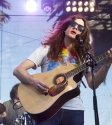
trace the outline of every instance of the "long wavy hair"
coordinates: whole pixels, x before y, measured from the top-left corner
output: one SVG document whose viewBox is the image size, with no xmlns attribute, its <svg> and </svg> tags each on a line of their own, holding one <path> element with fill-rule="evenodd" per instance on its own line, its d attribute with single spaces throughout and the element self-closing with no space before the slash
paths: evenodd
<svg viewBox="0 0 112 125">
<path fill-rule="evenodd" d="M 52 59 L 57 60 L 59 55 L 60 55 L 62 49 L 62 45 L 64 44 L 65 31 L 68 27 L 70 23 L 70 21 L 73 21 L 77 19 L 82 19 L 84 22 L 84 30 L 81 34 L 81 37 L 83 41 L 84 45 L 85 48 L 89 51 L 91 50 L 92 46 L 90 43 L 90 33 L 91 35 L 89 25 L 86 19 L 87 18 L 85 18 L 81 15 L 73 15 L 75 16 L 71 16 L 62 21 L 58 22 L 55 23 L 57 23 L 55 28 L 48 37 L 42 44 L 45 45 L 49 45 L 50 47 L 50 49 L 47 55 L 49 59 Z M 75 50 L 78 54 L 80 58 L 82 57 L 83 53 L 83 52 L 78 41 L 75 39 L 74 38 L 74 42 L 73 46 L 75 49 Z"/>
</svg>

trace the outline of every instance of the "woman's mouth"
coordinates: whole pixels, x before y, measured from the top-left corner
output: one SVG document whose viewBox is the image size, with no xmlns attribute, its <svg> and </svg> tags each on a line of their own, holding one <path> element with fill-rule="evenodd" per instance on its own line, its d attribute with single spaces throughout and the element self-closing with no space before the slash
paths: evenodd
<svg viewBox="0 0 112 125">
<path fill-rule="evenodd" d="M 74 35 L 77 33 L 74 31 L 69 32 Z"/>
</svg>

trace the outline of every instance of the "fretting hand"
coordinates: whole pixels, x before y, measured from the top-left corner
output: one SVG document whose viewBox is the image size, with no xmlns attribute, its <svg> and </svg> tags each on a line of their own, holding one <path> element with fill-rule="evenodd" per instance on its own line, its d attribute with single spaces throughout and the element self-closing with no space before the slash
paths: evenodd
<svg viewBox="0 0 112 125">
<path fill-rule="evenodd" d="M 107 51 L 108 55 L 108 56 L 105 63 L 106 66 L 110 66 L 111 63 L 112 65 L 112 47 L 111 49 Z"/>
</svg>

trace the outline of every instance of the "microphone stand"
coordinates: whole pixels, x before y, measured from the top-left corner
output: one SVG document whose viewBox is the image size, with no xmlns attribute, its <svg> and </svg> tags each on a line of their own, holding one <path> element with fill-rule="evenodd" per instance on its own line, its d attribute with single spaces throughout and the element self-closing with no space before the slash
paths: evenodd
<svg viewBox="0 0 112 125">
<path fill-rule="evenodd" d="M 77 34 L 76 39 L 80 42 L 80 46 L 84 52 L 84 54 L 83 58 L 85 55 L 85 57 L 87 60 L 87 66 L 91 66 L 92 82 L 93 86 L 93 103 L 94 109 L 95 121 L 95 125 L 99 125 L 99 118 L 98 113 L 97 100 L 95 88 L 95 84 L 94 71 L 94 66 L 97 66 L 97 63 L 96 62 L 90 53 L 88 53 L 86 47 L 85 49 L 83 45 L 83 41 Z M 88 65 L 88 61 L 90 61 L 89 63 Z"/>
</svg>

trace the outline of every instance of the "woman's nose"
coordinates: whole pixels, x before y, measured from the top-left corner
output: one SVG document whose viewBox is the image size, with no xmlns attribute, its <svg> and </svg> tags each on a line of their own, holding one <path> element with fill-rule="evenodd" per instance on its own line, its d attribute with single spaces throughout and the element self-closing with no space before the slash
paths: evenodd
<svg viewBox="0 0 112 125">
<path fill-rule="evenodd" d="M 78 29 L 78 25 L 76 25 L 72 28 Z"/>
</svg>

